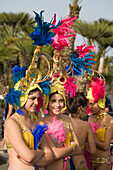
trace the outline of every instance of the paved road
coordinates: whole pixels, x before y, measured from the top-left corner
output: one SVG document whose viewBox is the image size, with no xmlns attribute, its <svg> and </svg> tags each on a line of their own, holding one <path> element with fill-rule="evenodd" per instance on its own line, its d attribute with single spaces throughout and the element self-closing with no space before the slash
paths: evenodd
<svg viewBox="0 0 113 170">
<path fill-rule="evenodd" d="M 8 154 L 6 153 L 2 153 L 0 150 L 0 170 L 6 170 L 7 166 L 8 166 Z"/>
</svg>

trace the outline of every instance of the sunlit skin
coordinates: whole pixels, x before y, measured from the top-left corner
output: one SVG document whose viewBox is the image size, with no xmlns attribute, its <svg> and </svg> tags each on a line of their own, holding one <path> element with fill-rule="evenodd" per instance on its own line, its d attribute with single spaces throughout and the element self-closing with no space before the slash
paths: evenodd
<svg viewBox="0 0 113 170">
<path fill-rule="evenodd" d="M 82 103 L 85 99 L 82 101 L 80 106 L 79 106 L 79 96 L 80 98 L 79 94 L 78 96 L 74 98 L 78 100 L 72 100 L 71 103 L 70 105 L 68 101 L 70 100 L 67 99 L 67 109 L 68 107 L 70 111 L 70 114 L 69 115 L 71 119 L 74 129 L 74 131 L 77 137 L 82 150 L 81 154 L 79 155 L 74 156 L 74 154 L 72 157 L 75 167 L 79 169 L 80 167 L 80 169 L 88 167 L 87 166 L 86 161 L 84 155 L 84 150 L 86 150 L 90 153 L 95 153 L 96 151 L 96 147 L 93 134 L 92 130 L 89 123 L 86 121 L 80 120 L 83 119 L 85 117 L 86 111 L 87 106 L 83 107 L 82 104 Z M 72 103 L 72 107 L 73 106 L 75 106 L 76 110 L 76 112 L 74 112 L 74 107 L 73 108 L 73 109 L 72 108 L 71 105 Z M 71 110 L 70 109 L 71 108 L 73 110 Z"/>
<path fill-rule="evenodd" d="M 97 152 L 94 154 L 90 156 L 97 158 L 102 157 L 106 158 L 109 157 L 110 157 L 110 144 L 113 134 L 113 119 L 108 113 L 106 116 L 98 118 L 97 120 L 96 117 L 102 113 L 105 113 L 105 109 L 100 108 L 97 102 L 94 103 L 94 101 L 90 99 L 89 100 L 89 104 L 88 102 L 89 108 L 91 111 L 93 115 L 89 117 L 88 122 L 93 122 L 97 124 L 98 126 L 102 128 L 103 126 L 106 127 L 105 137 L 105 141 L 97 140 L 95 140 L 97 148 Z M 105 170 L 110 169 L 110 164 L 105 163 L 101 163 L 97 165 L 96 170 Z"/>
<path fill-rule="evenodd" d="M 62 110 L 64 106 L 64 100 L 61 94 L 54 94 L 50 99 L 48 109 L 49 107 L 49 114 L 52 116 L 59 115 Z"/>
<path fill-rule="evenodd" d="M 32 133 L 33 129 L 35 129 L 35 126 L 33 122 L 29 117 L 29 114 L 27 113 L 34 112 L 37 104 L 38 104 L 38 100 L 40 96 L 40 91 L 38 90 L 34 91 L 33 93 L 32 90 L 28 96 L 27 102 L 25 104 L 21 109 L 23 111 L 24 115 L 23 114 L 19 114 L 17 115 L 18 117 L 14 114 L 5 122 L 5 132 L 4 134 L 5 138 L 5 142 L 6 144 L 10 143 L 12 147 L 8 149 L 9 161 L 9 165 L 8 170 L 15 170 L 13 169 L 20 170 L 33 170 L 34 168 L 35 167 L 31 166 L 39 162 L 44 155 L 44 153 L 43 151 L 39 149 L 35 150 L 30 149 L 26 144 L 24 140 L 22 131 L 21 127 L 23 126 L 26 130 L 27 132 Z M 20 125 L 20 121 L 21 123 L 23 125 Z M 45 143 L 46 147 L 48 146 Z M 22 147 L 19 147 L 20 146 Z"/>
<path fill-rule="evenodd" d="M 27 111 L 28 112 L 32 112 L 30 113 L 35 112 L 36 106 L 38 103 L 38 101 L 40 96 L 40 92 L 38 90 L 35 92 L 31 93 L 28 97 L 28 99 L 26 103 L 23 107 L 22 109 L 25 113 Z"/>
<path fill-rule="evenodd" d="M 73 154 L 76 155 L 80 154 L 81 150 L 77 139 L 75 133 L 74 133 L 72 124 L 69 117 L 66 115 L 62 113 L 62 111 L 65 106 L 64 99 L 62 95 L 58 93 L 54 93 L 56 94 L 51 94 L 50 99 L 49 97 L 48 111 L 48 115 L 39 120 L 41 124 L 42 123 L 47 123 L 47 125 L 48 125 L 53 122 L 54 117 L 56 117 L 56 120 L 66 122 L 62 124 L 65 129 L 65 134 L 67 137 L 68 131 L 67 127 L 70 127 L 71 129 L 72 136 L 73 140 L 74 141 L 70 142 L 70 145 L 66 147 L 55 147 L 55 144 L 58 143 L 56 139 L 53 144 L 52 140 L 48 137 L 46 141 L 47 143 L 48 141 L 50 148 L 51 151 L 52 149 L 52 158 L 54 158 L 54 160 L 47 166 L 45 166 L 45 169 L 48 170 L 53 170 L 63 169 L 64 160 L 63 158 L 69 154 Z M 74 152 L 71 143 L 75 143 L 76 145 L 76 149 Z M 71 169 L 70 168 L 69 163 L 69 159 L 67 162 L 67 170 Z M 48 149 L 43 145 L 42 147 L 42 151 L 44 147 L 46 151 L 49 151 L 49 149 Z M 43 140 L 42 141 L 43 143 Z"/>
</svg>

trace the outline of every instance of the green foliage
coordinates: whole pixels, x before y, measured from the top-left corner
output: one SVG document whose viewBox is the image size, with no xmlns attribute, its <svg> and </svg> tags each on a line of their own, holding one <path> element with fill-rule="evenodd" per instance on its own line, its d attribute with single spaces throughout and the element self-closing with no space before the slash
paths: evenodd
<svg viewBox="0 0 113 170">
<path fill-rule="evenodd" d="M 8 13 L 2 12 L 4 13 L 0 13 L 0 54 L 0 62 L 2 62 L 4 66 L 4 70 L 0 72 L 1 74 L 3 71 L 4 75 L 7 75 L 8 77 L 7 81 L 5 79 L 3 80 L 7 82 L 4 84 L 8 84 L 6 83 L 9 82 L 9 75 L 13 66 L 17 64 L 29 66 L 30 63 L 33 55 L 34 49 L 34 45 L 33 47 L 32 42 L 29 34 L 32 30 L 32 26 L 35 22 L 35 20 L 27 13 L 22 12 L 20 13 Z M 2 75 L 0 75 L 0 77 L 5 77 Z M 10 86 L 10 83 L 9 84 Z"/>
</svg>

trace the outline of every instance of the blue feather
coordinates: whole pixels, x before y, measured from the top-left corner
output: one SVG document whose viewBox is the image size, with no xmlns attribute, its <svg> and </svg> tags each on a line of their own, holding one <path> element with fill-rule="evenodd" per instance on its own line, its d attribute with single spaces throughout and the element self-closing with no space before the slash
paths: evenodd
<svg viewBox="0 0 113 170">
<path fill-rule="evenodd" d="M 32 26 L 35 31 L 34 31 L 31 33 L 30 34 L 31 37 L 34 42 L 33 44 L 36 45 L 41 46 L 45 45 L 48 46 L 48 44 L 52 45 L 53 39 L 53 38 L 55 35 L 56 34 L 52 32 L 52 29 L 56 29 L 54 28 L 58 27 L 59 23 L 59 21 L 57 25 L 53 25 L 52 23 L 52 19 L 50 23 L 44 22 L 42 15 L 42 13 L 45 11 L 41 11 L 40 14 L 40 15 L 34 11 L 35 15 L 35 20 L 37 23 L 37 27 Z"/>
<path fill-rule="evenodd" d="M 38 13 L 34 12 L 36 16 L 35 15 L 35 20 L 37 23 L 37 27 L 32 26 L 35 31 L 34 31 L 31 33 L 30 34 L 31 37 L 34 42 L 33 44 L 36 45 L 41 46 L 49 44 L 47 43 L 52 44 L 53 39 L 52 39 L 55 34 L 52 32 L 50 32 L 52 24 L 50 23 L 44 22 L 42 17 L 42 13 L 45 11 L 41 11 L 40 14 L 40 16 Z"/>
<path fill-rule="evenodd" d="M 27 67 L 23 66 L 22 68 L 19 66 L 17 65 L 13 67 L 12 72 L 13 73 L 12 77 L 12 81 L 15 85 L 21 78 L 26 76 L 26 73 Z"/>
<path fill-rule="evenodd" d="M 48 97 L 51 89 L 50 88 L 50 83 L 51 85 L 50 79 L 43 82 L 40 82 L 39 85 L 43 91 Z"/>
<path fill-rule="evenodd" d="M 8 103 L 14 106 L 15 103 L 20 109 L 20 103 L 19 98 L 21 94 L 23 94 L 21 90 L 14 90 L 14 88 L 12 88 L 10 93 L 7 93 L 5 98 L 6 102 L 7 103 Z"/>
<path fill-rule="evenodd" d="M 44 125 L 38 125 L 38 124 L 34 127 L 36 127 L 33 131 L 32 133 L 34 137 L 34 149 L 36 150 L 37 149 L 39 144 L 40 144 L 41 139 L 43 135 L 43 133 L 44 135 L 46 130 L 47 132 L 48 127 L 46 122 Z"/>
<path fill-rule="evenodd" d="M 70 64 L 69 62 L 69 64 L 66 68 L 67 71 L 69 69 L 68 73 L 70 70 L 73 70 L 74 75 L 78 75 L 83 74 L 83 76 L 84 78 L 85 72 L 86 71 L 91 74 L 91 73 L 90 69 L 91 65 L 95 63 L 96 65 L 96 62 L 90 59 L 92 59 L 95 57 L 91 56 L 95 53 L 90 53 L 84 56 L 84 59 L 83 57 L 79 58 L 78 55 L 78 53 L 74 54 L 76 55 L 72 54 L 70 57 L 71 61 L 73 65 L 72 65 L 70 69 L 69 70 Z M 82 72 L 83 70 L 83 73 Z"/>
<path fill-rule="evenodd" d="M 17 113 L 21 115 L 25 115 L 23 111 L 19 109 L 17 109 L 16 112 Z"/>
</svg>

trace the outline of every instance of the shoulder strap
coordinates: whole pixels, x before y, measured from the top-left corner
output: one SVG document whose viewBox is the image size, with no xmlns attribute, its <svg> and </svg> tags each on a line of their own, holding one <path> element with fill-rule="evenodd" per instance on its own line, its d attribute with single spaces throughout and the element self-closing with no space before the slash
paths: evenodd
<svg viewBox="0 0 113 170">
<path fill-rule="evenodd" d="M 105 126 L 106 122 L 107 113 L 105 113 L 104 124 L 105 127 L 106 125 Z"/>
<path fill-rule="evenodd" d="M 23 125 L 18 115 L 17 114 L 16 112 L 15 115 L 17 118 L 21 126 L 22 128 L 23 126 Z"/>
<path fill-rule="evenodd" d="M 70 131 L 68 125 L 67 124 L 61 116 L 60 117 L 66 126 L 68 130 L 69 131 Z"/>
</svg>

